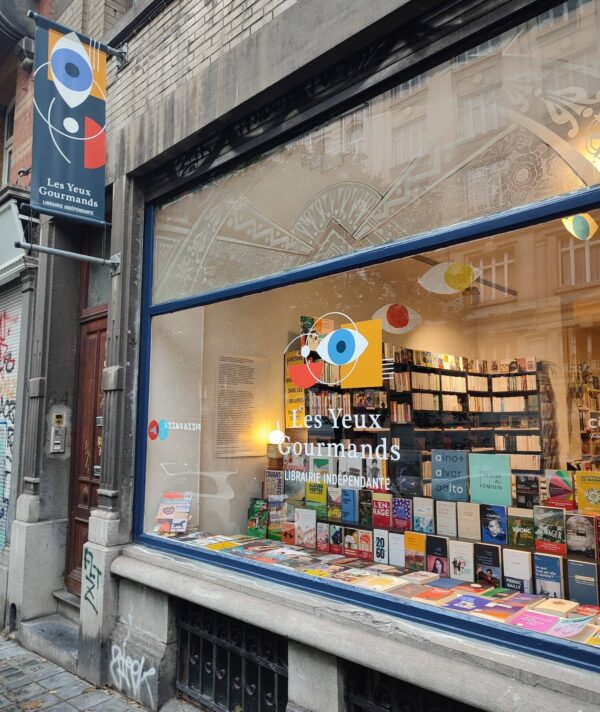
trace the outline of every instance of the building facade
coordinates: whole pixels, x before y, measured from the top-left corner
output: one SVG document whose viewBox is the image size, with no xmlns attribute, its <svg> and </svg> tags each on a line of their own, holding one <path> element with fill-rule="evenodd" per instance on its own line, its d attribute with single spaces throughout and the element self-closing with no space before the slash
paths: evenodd
<svg viewBox="0 0 600 712">
<path fill-rule="evenodd" d="M 306 0 L 73 2 L 46 10 L 64 25 L 128 51 L 125 63 L 108 62 L 107 230 L 87 229 L 41 215 L 40 243 L 99 256 L 120 255 L 118 270 L 40 255 L 23 377 L 26 391 L 11 542 L 6 613 L 20 640 L 94 683 L 111 685 L 154 710 L 178 692 L 214 710 L 331 710 L 395 709 L 592 710 L 600 688 L 598 570 L 600 368 L 598 222 L 599 3 L 592 0 L 435 4 L 381 0 L 377 4 Z M 64 433 L 63 449 L 54 447 L 57 428 Z"/>
</svg>

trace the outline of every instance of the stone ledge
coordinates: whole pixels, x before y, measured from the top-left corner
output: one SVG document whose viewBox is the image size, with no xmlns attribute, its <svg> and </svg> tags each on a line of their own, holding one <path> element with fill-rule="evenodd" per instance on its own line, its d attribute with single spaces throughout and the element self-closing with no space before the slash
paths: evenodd
<svg viewBox="0 0 600 712">
<path fill-rule="evenodd" d="M 219 568 L 211 565 L 161 553 L 142 546 L 131 545 L 113 562 L 111 570 L 114 574 L 245 621 L 325 652 L 424 687 L 477 707 L 484 698 L 490 712 L 515 712 L 527 708 L 529 712 L 547 712 L 551 709 L 559 709 L 563 712 L 590 712 L 597 709 L 597 700 L 600 693 L 600 676 L 594 673 L 439 631 L 391 616 Z"/>
</svg>

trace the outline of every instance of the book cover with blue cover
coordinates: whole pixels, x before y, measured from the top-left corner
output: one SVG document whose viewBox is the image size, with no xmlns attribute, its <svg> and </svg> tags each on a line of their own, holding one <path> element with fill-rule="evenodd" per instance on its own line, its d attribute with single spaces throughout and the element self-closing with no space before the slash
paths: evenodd
<svg viewBox="0 0 600 712">
<path fill-rule="evenodd" d="M 450 501 L 468 501 L 467 462 L 467 451 L 461 450 L 432 449 L 431 453 L 432 459 L 432 498 Z"/>
<path fill-rule="evenodd" d="M 512 505 L 511 477 L 510 458 L 508 454 L 491 454 L 469 453 L 468 459 L 469 471 L 470 501 L 482 504 L 494 504 L 508 506 Z"/>
<path fill-rule="evenodd" d="M 596 563 L 589 561 L 567 560 L 567 570 L 569 594 L 570 599 L 579 603 L 583 604 L 599 606 L 598 583 L 598 571 Z"/>
<path fill-rule="evenodd" d="M 564 598 L 563 571 L 562 565 L 563 561 L 561 556 L 549 554 L 534 553 L 534 560 L 535 593 L 551 598 Z"/>
<path fill-rule="evenodd" d="M 345 523 L 354 524 L 358 522 L 358 491 L 356 490 L 346 488 L 342 488 L 342 522 Z"/>
<path fill-rule="evenodd" d="M 507 545 L 507 512 L 506 507 L 499 505 L 482 504 L 480 507 L 480 515 L 482 542 L 489 543 L 493 543 L 503 545 Z"/>
</svg>

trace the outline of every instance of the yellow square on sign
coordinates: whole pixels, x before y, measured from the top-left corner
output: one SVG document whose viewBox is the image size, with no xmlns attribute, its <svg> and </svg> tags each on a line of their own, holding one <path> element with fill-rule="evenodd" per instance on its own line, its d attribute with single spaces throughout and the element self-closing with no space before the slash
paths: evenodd
<svg viewBox="0 0 600 712">
<path fill-rule="evenodd" d="M 343 324 L 342 328 L 353 330 L 355 326 L 368 342 L 367 347 L 357 360 L 341 367 L 341 387 L 346 388 L 373 388 L 382 386 L 382 320 L 376 319 L 351 324 Z"/>
</svg>

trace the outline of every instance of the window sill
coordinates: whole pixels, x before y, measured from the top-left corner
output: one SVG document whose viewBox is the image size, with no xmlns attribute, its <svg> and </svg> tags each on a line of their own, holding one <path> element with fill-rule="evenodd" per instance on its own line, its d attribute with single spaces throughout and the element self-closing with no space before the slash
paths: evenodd
<svg viewBox="0 0 600 712">
<path fill-rule="evenodd" d="M 423 679 L 423 670 L 428 670 L 426 687 L 476 706 L 483 700 L 498 700 L 497 710 L 514 709 L 507 699 L 507 678 L 519 707 L 531 706 L 540 709 L 582 710 L 582 703 L 591 709 L 600 691 L 600 680 L 588 673 L 590 669 L 600 669 L 600 655 L 594 650 L 582 650 L 582 646 L 551 641 L 536 634 L 510 631 L 518 642 L 508 647 L 506 626 L 478 619 L 468 620 L 471 630 L 464 629 L 465 617 L 422 604 L 394 601 L 395 613 L 382 609 L 391 602 L 383 595 L 362 592 L 358 589 L 294 573 L 286 574 L 261 564 L 242 566 L 233 557 L 194 550 L 186 557 L 182 546 L 170 542 L 159 551 L 160 539 L 142 535 L 143 543 L 126 546 L 112 565 L 113 574 L 271 630 L 304 644 L 390 675 L 410 680 Z M 536 649 L 539 655 L 527 654 Z"/>
</svg>

